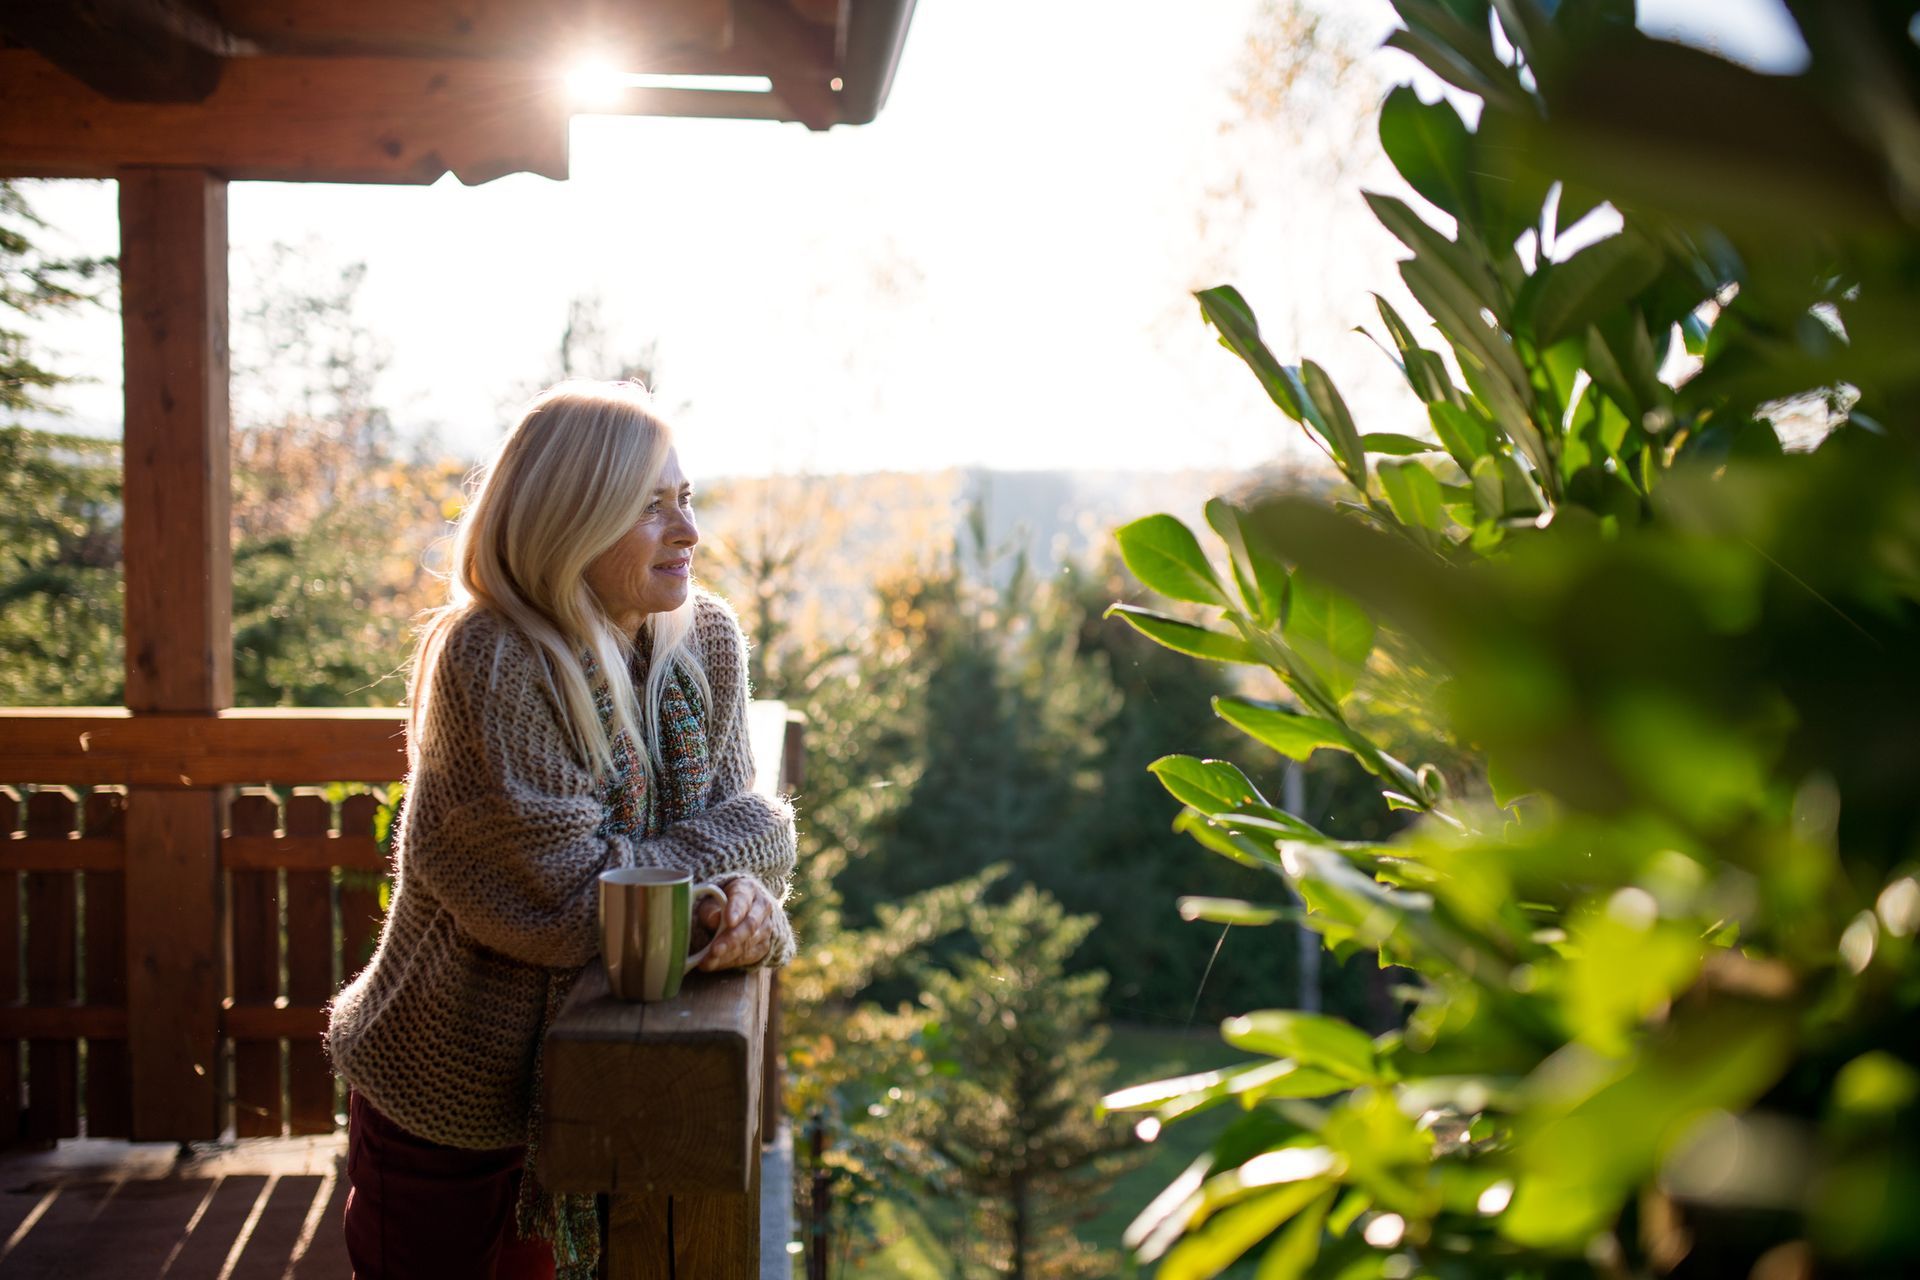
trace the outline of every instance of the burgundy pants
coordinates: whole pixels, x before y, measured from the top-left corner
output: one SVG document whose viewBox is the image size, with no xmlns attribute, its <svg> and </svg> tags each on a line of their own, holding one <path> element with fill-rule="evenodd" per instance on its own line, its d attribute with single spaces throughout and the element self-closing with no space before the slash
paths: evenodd
<svg viewBox="0 0 1920 1280">
<path fill-rule="evenodd" d="M 551 1247 L 545 1241 L 513 1241 L 510 1228 L 524 1161 L 524 1147 L 477 1151 L 436 1144 L 416 1136 L 384 1116 L 356 1092 L 349 1092 L 348 1190 L 344 1219 L 346 1242 L 355 1280 L 553 1280 L 555 1269 Z"/>
</svg>

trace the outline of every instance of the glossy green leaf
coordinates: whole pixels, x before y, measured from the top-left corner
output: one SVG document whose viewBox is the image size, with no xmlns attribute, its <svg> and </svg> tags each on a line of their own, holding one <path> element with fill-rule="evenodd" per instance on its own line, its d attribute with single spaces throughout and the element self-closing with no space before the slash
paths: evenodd
<svg viewBox="0 0 1920 1280">
<path fill-rule="evenodd" d="M 1372 648 L 1376 627 L 1371 617 L 1348 597 L 1296 572 L 1290 592 L 1288 606 L 1282 629 L 1286 642 L 1307 663 L 1336 701 L 1343 699 L 1351 692 Z"/>
<path fill-rule="evenodd" d="M 1380 1079 L 1380 1064 L 1371 1038 L 1362 1031 L 1341 1020 L 1324 1015 L 1291 1010 L 1265 1010 L 1227 1019 L 1222 1025 L 1222 1037 L 1235 1047 L 1287 1059 L 1334 1074 L 1356 1083 L 1369 1083 Z"/>
<path fill-rule="evenodd" d="M 1449 403 L 1436 403 L 1429 406 L 1429 417 L 1436 434 L 1449 454 L 1462 469 L 1470 472 L 1475 462 L 1492 450 L 1492 432 L 1470 411 Z"/>
<path fill-rule="evenodd" d="M 1329 1193 L 1327 1179 L 1319 1178 L 1281 1184 L 1219 1212 L 1198 1231 L 1192 1234 L 1166 1255 L 1155 1274 L 1158 1280 L 1210 1280 L 1305 1209 L 1324 1200 Z"/>
<path fill-rule="evenodd" d="M 1108 609 L 1104 617 L 1118 617 L 1143 634 L 1165 647 L 1189 656 L 1214 661 L 1261 665 L 1261 658 L 1240 636 L 1209 629 L 1133 606 L 1116 604 Z"/>
<path fill-rule="evenodd" d="M 1438 534 L 1446 529 L 1449 522 L 1444 509 L 1444 499 L 1437 480 L 1426 466 L 1417 462 L 1390 463 L 1384 462 L 1379 465 L 1377 472 L 1389 504 L 1396 517 L 1409 528 L 1426 530 Z"/>
<path fill-rule="evenodd" d="M 1408 456 L 1440 451 L 1440 447 L 1432 442 L 1401 434 L 1386 432 L 1363 433 L 1361 440 L 1367 453 L 1394 456 Z"/>
<path fill-rule="evenodd" d="M 1412 87 L 1403 85 L 1388 94 L 1380 112 L 1379 135 L 1386 154 L 1411 187 L 1435 206 L 1456 218 L 1470 217 L 1476 210 L 1471 182 L 1473 140 L 1460 116 L 1446 99 L 1424 104 Z"/>
<path fill-rule="evenodd" d="M 1318 413 L 1321 425 L 1337 461 L 1350 480 L 1361 487 L 1365 473 L 1364 451 L 1357 428 L 1345 403 L 1334 383 L 1318 365 L 1311 361 L 1303 361 L 1300 374 L 1306 392 Z"/>
<path fill-rule="evenodd" d="M 1237 290 L 1230 286 L 1221 286 L 1196 292 L 1203 315 L 1219 334 L 1221 342 L 1236 353 L 1251 369 L 1276 405 L 1296 422 L 1304 421 L 1304 412 L 1293 383 L 1259 336 L 1258 325 L 1250 307 Z"/>
<path fill-rule="evenodd" d="M 1126 565 L 1143 584 L 1163 596 L 1178 600 L 1225 607 L 1229 602 L 1220 581 L 1193 533 L 1181 521 L 1170 515 L 1154 514 L 1121 526 L 1115 533 Z"/>
<path fill-rule="evenodd" d="M 1231 810 L 1250 803 L 1267 804 L 1256 787 L 1234 764 L 1218 760 L 1205 760 L 1185 755 L 1168 755 L 1147 766 L 1176 800 L 1210 814 Z"/>
<path fill-rule="evenodd" d="M 1350 745 L 1342 728 L 1330 721 L 1273 704 L 1240 697 L 1216 697 L 1213 701 L 1215 712 L 1224 720 L 1287 758 L 1304 762 L 1320 747 L 1346 748 Z"/>
<path fill-rule="evenodd" d="M 1589 325 L 1629 302 L 1657 278 L 1663 261 L 1659 250 L 1630 229 L 1589 246 L 1565 260 L 1543 268 L 1536 276 L 1537 288 L 1531 297 L 1530 314 L 1535 345 L 1542 350 L 1551 348 L 1565 338 L 1582 334 Z"/>
<path fill-rule="evenodd" d="M 1257 544 L 1248 541 L 1242 522 L 1244 513 L 1236 506 L 1216 496 L 1207 502 L 1205 512 L 1208 523 L 1228 546 L 1234 578 L 1247 609 L 1264 627 L 1277 619 L 1283 606 L 1289 578 L 1286 568 L 1279 560 Z"/>
</svg>

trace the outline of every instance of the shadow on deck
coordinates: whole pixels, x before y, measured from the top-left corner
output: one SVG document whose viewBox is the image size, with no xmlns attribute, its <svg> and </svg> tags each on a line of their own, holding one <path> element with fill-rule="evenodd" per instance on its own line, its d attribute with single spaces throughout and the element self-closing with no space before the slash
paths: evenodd
<svg viewBox="0 0 1920 1280">
<path fill-rule="evenodd" d="M 60 1277 L 166 1277 L 170 1280 L 346 1280 L 350 1272 L 340 1228 L 346 1193 L 344 1135 L 244 1140 L 228 1145 L 200 1144 L 187 1151 L 172 1143 L 129 1143 L 117 1140 L 69 1140 L 50 1151 L 0 1156 L 0 1271 L 11 1280 Z"/>
</svg>

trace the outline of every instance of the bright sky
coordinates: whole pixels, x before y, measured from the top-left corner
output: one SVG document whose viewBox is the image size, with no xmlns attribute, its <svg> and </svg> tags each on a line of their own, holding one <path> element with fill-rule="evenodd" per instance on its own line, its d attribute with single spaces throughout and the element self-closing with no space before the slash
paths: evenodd
<svg viewBox="0 0 1920 1280">
<path fill-rule="evenodd" d="M 359 316 L 393 352 L 380 393 L 404 427 L 434 429 L 458 452 L 478 455 L 504 430 L 500 399 L 547 369 L 572 297 L 596 294 L 620 352 L 658 341 L 663 400 L 682 405 L 682 453 L 692 474 L 870 469 L 1249 466 L 1295 444 L 1248 376 L 1212 341 L 1186 291 L 1227 278 L 1242 284 L 1282 356 L 1312 355 L 1346 387 L 1364 424 L 1405 410 L 1381 357 L 1350 328 L 1373 320 L 1367 289 L 1391 289 L 1396 245 L 1366 216 L 1353 188 L 1389 182 L 1374 156 L 1339 183 L 1315 182 L 1275 154 L 1235 243 L 1223 247 L 1201 229 L 1233 167 L 1218 127 L 1231 113 L 1227 92 L 1258 0 L 1209 0 L 1171 10 L 1145 0 L 920 0 L 890 103 L 874 125 L 813 135 L 797 125 L 580 116 L 573 126 L 570 182 L 515 176 L 469 190 L 449 178 L 430 189 L 236 183 L 230 198 L 236 295 L 270 242 L 316 243 L 316 270 L 367 262 Z M 1777 0 L 1642 0 L 1642 23 L 1772 69 L 1793 69 L 1805 52 Z M 98 317 L 52 331 L 68 366 L 102 380 L 69 396 L 80 422 L 110 430 L 119 423 L 118 325 Z M 116 233 L 109 185 L 38 184 L 29 197 L 78 249 L 111 253 Z M 1376 39 L 1391 18 L 1381 0 L 1363 0 L 1364 22 Z M 1381 84 L 1407 77 L 1410 64 L 1390 54 L 1375 59 Z"/>
</svg>

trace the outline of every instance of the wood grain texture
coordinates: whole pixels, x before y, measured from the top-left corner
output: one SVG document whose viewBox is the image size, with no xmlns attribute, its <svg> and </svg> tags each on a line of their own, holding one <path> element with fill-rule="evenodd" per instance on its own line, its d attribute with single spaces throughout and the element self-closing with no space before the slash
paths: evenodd
<svg viewBox="0 0 1920 1280">
<path fill-rule="evenodd" d="M 280 879 L 276 871 L 228 870 L 228 954 L 229 994 L 236 1003 L 271 1006 L 280 996 Z M 238 1137 L 273 1137 L 282 1134 L 283 1121 L 280 1041 L 240 1040 L 233 1045 L 233 1123 Z M 232 797 L 228 812 L 228 830 L 234 834 L 258 837 L 273 835 L 280 823 L 279 801 L 270 793 L 252 792 Z"/>
<path fill-rule="evenodd" d="M 125 371 L 124 481 L 123 486 L 126 661 L 126 705 L 141 711 L 208 712 L 232 703 L 227 199 L 226 181 L 192 169 L 126 168 L 119 173 L 120 270 Z M 0 113 L 6 116 L 14 84 L 0 71 Z"/>
<path fill-rule="evenodd" d="M 331 872 L 323 869 L 286 872 L 287 999 L 290 1007 L 322 1006 L 332 997 L 334 978 L 334 929 Z M 329 1133 L 335 1128 L 334 1077 L 319 1037 L 291 1037 L 287 1042 L 289 1132 L 296 1134 Z M 322 794 L 296 793 L 287 804 L 286 826 L 289 836 L 316 842 L 331 838 L 332 806 Z"/>
<path fill-rule="evenodd" d="M 343 983 L 355 977 L 371 957 L 383 920 L 377 884 L 369 871 L 387 872 L 387 864 L 379 858 L 377 843 L 375 849 L 376 866 L 343 874 L 339 890 L 339 910 L 341 933 L 341 965 L 338 981 Z M 341 804 L 341 841 L 364 840 L 372 844 L 374 823 L 379 807 L 378 797 L 362 794 L 347 797 Z"/>
<path fill-rule="evenodd" d="M 752 1161 L 749 1185 L 744 1193 L 686 1193 L 673 1195 L 671 1204 L 674 1275 L 719 1280 L 755 1280 L 760 1275 L 759 1160 Z"/>
<path fill-rule="evenodd" d="M 218 1021 L 221 1033 L 235 1042 L 305 1038 L 318 1039 L 326 1030 L 328 1013 L 324 1006 L 260 1005 L 235 1003 L 218 1009 Z"/>
<path fill-rule="evenodd" d="M 55 1005 L 8 1004 L 0 1007 L 0 1036 L 15 1040 L 23 1039 L 70 1040 L 103 1038 L 124 1040 L 127 1033 L 128 1016 L 125 1008 L 82 1006 L 66 1003 Z"/>
<path fill-rule="evenodd" d="M 220 27 L 190 5 L 168 0 L 93 0 L 89 3 L 47 3 L 43 0 L 0 0 L 0 27 L 10 39 L 35 48 L 100 93 L 125 101 L 196 101 L 206 96 L 220 79 L 222 54 L 234 44 Z"/>
<path fill-rule="evenodd" d="M 540 0 L 536 3 L 488 3 L 461 0 L 216 0 L 215 7 L 228 30 L 269 52 L 316 54 L 404 54 L 473 58 L 542 56 L 563 61 L 589 41 L 597 54 L 627 70 L 658 70 L 663 59 L 726 49 L 732 37 L 732 6 L 728 0 L 650 0 L 644 4 L 607 4 L 599 0 Z"/>
<path fill-rule="evenodd" d="M 77 941 L 77 882 L 73 872 L 37 872 L 28 874 L 23 885 L 26 911 L 26 998 L 31 1005 L 64 1007 L 78 1002 Z M 79 1135 L 78 1043 L 76 1038 L 32 1038 L 28 1045 L 28 1098 L 26 1136 L 31 1141 L 45 1142 Z M 75 829 L 78 809 L 74 794 L 62 788 L 41 790 L 27 796 L 25 828 L 29 836 L 44 839 L 64 838 Z"/>
<path fill-rule="evenodd" d="M 0 841 L 0 866 L 15 871 L 42 872 L 107 872 L 120 870 L 124 865 L 125 855 L 124 842 L 118 838 L 66 837 L 39 838 L 23 837 Z"/>
<path fill-rule="evenodd" d="M 614 1195 L 609 1200 L 604 1280 L 675 1280 L 669 1196 Z"/>
<path fill-rule="evenodd" d="M 185 714 L 134 714 L 118 708 L 0 710 L 0 777 L 77 785 L 120 784 L 160 789 L 341 780 L 384 782 L 400 780 L 406 772 L 404 709 L 237 709 Z"/>
<path fill-rule="evenodd" d="M 220 898 L 217 849 L 220 815 L 214 793 L 134 790 L 130 795 L 126 825 L 128 854 L 126 876 L 128 990 L 127 1036 L 133 1071 L 134 1139 L 189 1141 L 217 1137 L 222 1129 L 216 1111 L 219 1018 L 222 989 Z"/>
<path fill-rule="evenodd" d="M 87 869 L 83 882 L 85 901 L 83 924 L 85 948 L 84 1001 L 87 1007 L 116 1009 L 123 1014 L 126 1000 L 125 923 L 125 876 L 118 866 L 112 870 Z M 125 1137 L 131 1132 L 131 1072 L 123 1028 L 120 1038 L 89 1037 L 86 1044 L 85 1126 L 88 1137 Z M 124 865 L 124 825 L 127 797 L 121 792 L 95 791 L 86 798 L 83 827 L 90 842 L 95 839 L 121 850 L 120 866 Z"/>
<path fill-rule="evenodd" d="M 523 170 L 559 180 L 566 177 L 569 114 L 563 68 L 550 62 L 358 57 L 256 57 L 228 60 L 217 89 L 202 102 L 177 104 L 121 103 L 102 97 L 31 50 L 0 50 L 0 177 L 111 177 L 122 170 L 203 170 L 228 180 L 311 181 L 430 184 L 449 172 L 471 185 Z"/>
<path fill-rule="evenodd" d="M 759 1151 L 760 1056 L 768 974 L 762 970 L 711 975 L 691 974 L 677 1000 L 652 1004 L 624 1003 L 610 997 L 603 965 L 588 965 L 548 1035 L 544 1065 L 546 1129 L 542 1143 L 548 1181 L 556 1190 L 655 1195 L 693 1191 L 743 1193 L 749 1188 Z"/>
</svg>

